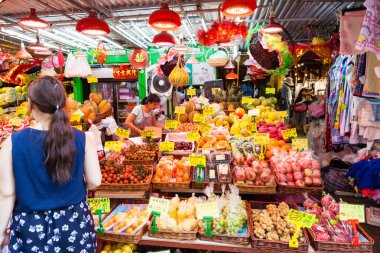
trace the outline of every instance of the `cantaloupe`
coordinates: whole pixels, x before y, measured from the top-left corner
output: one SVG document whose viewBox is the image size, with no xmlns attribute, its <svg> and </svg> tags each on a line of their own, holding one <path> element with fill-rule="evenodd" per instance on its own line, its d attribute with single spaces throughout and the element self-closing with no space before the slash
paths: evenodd
<svg viewBox="0 0 380 253">
<path fill-rule="evenodd" d="M 106 112 L 112 108 L 111 104 L 107 101 L 106 100 L 102 100 L 98 106 L 99 110 L 99 113 L 103 113 Z"/>
<path fill-rule="evenodd" d="M 197 111 L 193 111 L 191 112 L 190 112 L 188 116 L 188 120 L 189 122 L 193 122 L 194 115 L 196 114 L 200 114 L 201 113 Z"/>
<path fill-rule="evenodd" d="M 188 114 L 193 111 L 195 110 L 195 106 L 193 102 L 191 101 L 189 101 L 184 104 L 184 105 L 186 109 L 185 110 L 186 113 Z"/>
<path fill-rule="evenodd" d="M 188 115 L 186 112 L 185 114 L 181 114 L 179 117 L 179 121 L 182 123 L 186 123 L 188 120 Z"/>
</svg>

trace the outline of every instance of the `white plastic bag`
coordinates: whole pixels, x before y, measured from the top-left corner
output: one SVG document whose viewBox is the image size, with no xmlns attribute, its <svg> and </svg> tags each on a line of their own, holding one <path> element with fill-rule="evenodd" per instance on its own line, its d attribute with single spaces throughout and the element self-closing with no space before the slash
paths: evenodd
<svg viewBox="0 0 380 253">
<path fill-rule="evenodd" d="M 70 52 L 68 56 L 67 55 L 67 60 L 65 65 L 65 69 L 64 73 L 65 77 L 69 78 L 76 77 L 86 77 L 92 74 L 91 68 L 88 62 L 87 63 L 87 58 L 73 56 Z"/>
</svg>

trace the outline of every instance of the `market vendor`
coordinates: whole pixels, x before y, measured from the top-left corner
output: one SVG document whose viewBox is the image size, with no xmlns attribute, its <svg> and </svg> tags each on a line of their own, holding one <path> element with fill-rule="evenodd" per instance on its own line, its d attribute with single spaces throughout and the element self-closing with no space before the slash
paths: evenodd
<svg viewBox="0 0 380 253">
<path fill-rule="evenodd" d="M 128 116 L 124 124 L 131 130 L 131 137 L 135 137 L 140 136 L 140 131 L 144 130 L 145 127 L 149 126 L 160 127 L 164 127 L 159 123 L 157 122 L 154 111 L 160 108 L 160 99 L 156 94 L 152 94 L 142 100 L 140 105 L 135 106 L 131 113 Z"/>
</svg>

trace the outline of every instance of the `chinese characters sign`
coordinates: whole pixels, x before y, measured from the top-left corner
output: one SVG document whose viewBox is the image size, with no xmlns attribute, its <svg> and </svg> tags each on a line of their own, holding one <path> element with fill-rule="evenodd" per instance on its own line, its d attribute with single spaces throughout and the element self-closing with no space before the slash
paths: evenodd
<svg viewBox="0 0 380 253">
<path fill-rule="evenodd" d="M 119 79 L 134 80 L 138 79 L 138 70 L 130 67 L 131 66 L 122 66 L 124 65 L 118 67 L 114 67 L 113 71 L 113 75 L 115 79 Z"/>
</svg>

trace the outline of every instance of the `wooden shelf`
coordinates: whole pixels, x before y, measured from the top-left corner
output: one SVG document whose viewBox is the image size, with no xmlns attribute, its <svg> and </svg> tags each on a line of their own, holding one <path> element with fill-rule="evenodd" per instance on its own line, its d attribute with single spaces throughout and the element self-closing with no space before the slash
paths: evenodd
<svg viewBox="0 0 380 253">
<path fill-rule="evenodd" d="M 172 193 L 203 193 L 203 189 L 195 189 L 189 188 L 191 189 L 172 189 L 160 190 L 161 192 Z M 255 193 L 249 192 L 239 191 L 239 194 L 254 195 L 278 195 L 278 193 Z M 214 189 L 214 193 L 219 194 L 220 194 L 223 192 L 215 190 Z"/>
<path fill-rule="evenodd" d="M 134 199 L 147 198 L 148 195 L 147 192 L 143 191 L 110 191 L 100 190 L 95 192 L 95 197 L 104 198 L 130 199 Z"/>
</svg>

